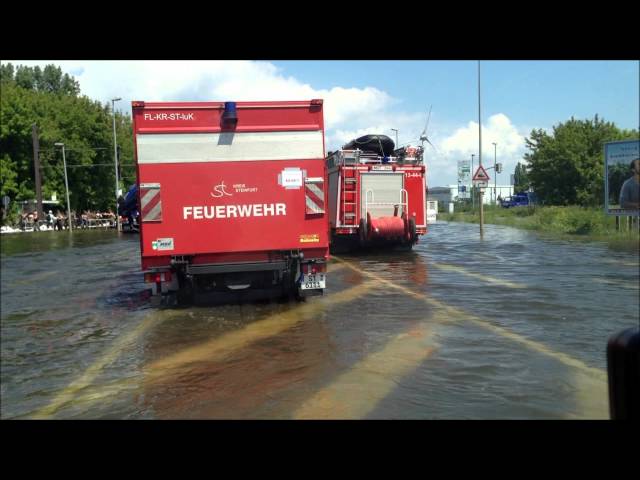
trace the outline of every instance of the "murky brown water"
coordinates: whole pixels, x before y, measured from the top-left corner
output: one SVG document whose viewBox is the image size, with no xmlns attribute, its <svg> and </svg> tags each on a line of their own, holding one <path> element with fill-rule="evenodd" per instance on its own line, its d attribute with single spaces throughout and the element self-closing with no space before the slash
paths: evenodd
<svg viewBox="0 0 640 480">
<path fill-rule="evenodd" d="M 436 224 L 413 252 L 342 257 L 331 264 L 327 295 L 300 303 L 273 302 L 166 310 L 152 308 L 139 271 L 138 237 L 109 231 L 49 232 L 2 235 L 1 418 L 424 418 L 428 419 L 549 418 L 607 418 L 606 345 L 610 335 L 637 324 L 639 311 L 638 252 L 613 251 L 602 244 L 551 240 L 509 227 L 487 226 L 484 241 L 478 239 L 477 224 Z"/>
</svg>

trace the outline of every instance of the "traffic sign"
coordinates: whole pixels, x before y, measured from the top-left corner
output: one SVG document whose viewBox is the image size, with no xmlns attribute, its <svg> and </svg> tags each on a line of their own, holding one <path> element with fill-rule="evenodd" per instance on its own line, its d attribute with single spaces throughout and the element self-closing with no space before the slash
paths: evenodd
<svg viewBox="0 0 640 480">
<path fill-rule="evenodd" d="M 475 173 L 473 177 L 474 182 L 478 181 L 482 181 L 487 182 L 490 178 L 488 174 L 485 169 L 481 166 L 479 166 Z"/>
</svg>

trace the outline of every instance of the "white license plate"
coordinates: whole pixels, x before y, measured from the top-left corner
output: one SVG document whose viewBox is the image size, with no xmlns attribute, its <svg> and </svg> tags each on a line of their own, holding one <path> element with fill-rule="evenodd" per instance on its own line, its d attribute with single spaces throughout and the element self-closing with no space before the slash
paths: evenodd
<svg viewBox="0 0 640 480">
<path fill-rule="evenodd" d="M 303 274 L 301 285 L 301 289 L 322 289 L 326 288 L 325 274 Z"/>
</svg>

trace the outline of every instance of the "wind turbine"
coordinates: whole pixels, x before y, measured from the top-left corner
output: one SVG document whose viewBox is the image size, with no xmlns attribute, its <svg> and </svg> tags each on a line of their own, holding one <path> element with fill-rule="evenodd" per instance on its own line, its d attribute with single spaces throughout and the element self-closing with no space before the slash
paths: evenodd
<svg viewBox="0 0 640 480">
<path fill-rule="evenodd" d="M 435 149 L 435 147 L 430 141 L 427 136 L 427 131 L 431 113 L 432 106 L 431 104 L 429 111 L 424 130 L 423 131 L 420 137 L 421 145 L 421 146 L 424 151 L 424 144 L 425 140 L 427 142 Z"/>
</svg>

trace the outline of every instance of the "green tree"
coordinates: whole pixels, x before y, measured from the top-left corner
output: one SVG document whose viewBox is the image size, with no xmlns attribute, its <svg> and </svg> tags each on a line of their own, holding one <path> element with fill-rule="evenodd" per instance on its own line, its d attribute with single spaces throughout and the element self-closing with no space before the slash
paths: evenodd
<svg viewBox="0 0 640 480">
<path fill-rule="evenodd" d="M 525 191 L 529 190 L 529 182 L 526 165 L 522 164 L 519 161 L 515 168 L 514 177 L 514 191 L 516 192 Z"/>
<path fill-rule="evenodd" d="M 13 65 L 9 63 L 5 65 L 0 65 L 0 76 L 2 81 L 12 82 L 13 81 L 23 89 L 52 93 L 77 96 L 80 92 L 79 83 L 71 76 L 62 72 L 61 68 L 54 65 L 47 65 L 43 70 L 39 67 L 18 66 L 15 70 L 15 75 Z"/>
<path fill-rule="evenodd" d="M 0 63 L 0 82 L 12 82 L 14 79 L 14 68 L 12 64 L 11 63 L 5 64 Z"/>
<path fill-rule="evenodd" d="M 604 205 L 604 161 L 603 148 L 605 142 L 634 138 L 638 138 L 638 132 L 618 129 L 613 122 L 606 122 L 595 115 L 594 120 L 577 120 L 572 118 L 566 122 L 554 126 L 551 135 L 540 129 L 532 131 L 530 137 L 526 139 L 526 144 L 531 153 L 525 153 L 525 159 L 528 163 L 527 173 L 530 184 L 537 193 L 540 199 L 550 205 L 570 205 L 593 206 Z"/>
<path fill-rule="evenodd" d="M 0 156 L 1 194 L 9 196 L 14 201 L 33 199 L 35 195 L 32 136 L 32 127 L 34 123 L 38 126 L 39 136 L 43 196 L 48 199 L 54 191 L 60 199 L 64 197 L 64 175 L 61 152 L 54 144 L 62 141 L 65 145 L 68 172 L 71 206 L 74 210 L 115 208 L 112 118 L 110 107 L 81 95 L 77 81 L 53 65 L 47 65 L 44 69 L 0 64 L 0 86 L 2 95 L 0 105 Z M 124 182 L 135 182 L 135 169 L 129 167 L 133 164 L 133 142 L 130 116 L 121 114 L 116 114 L 117 143 L 121 146 Z M 121 182 L 125 189 L 129 185 Z"/>
</svg>

